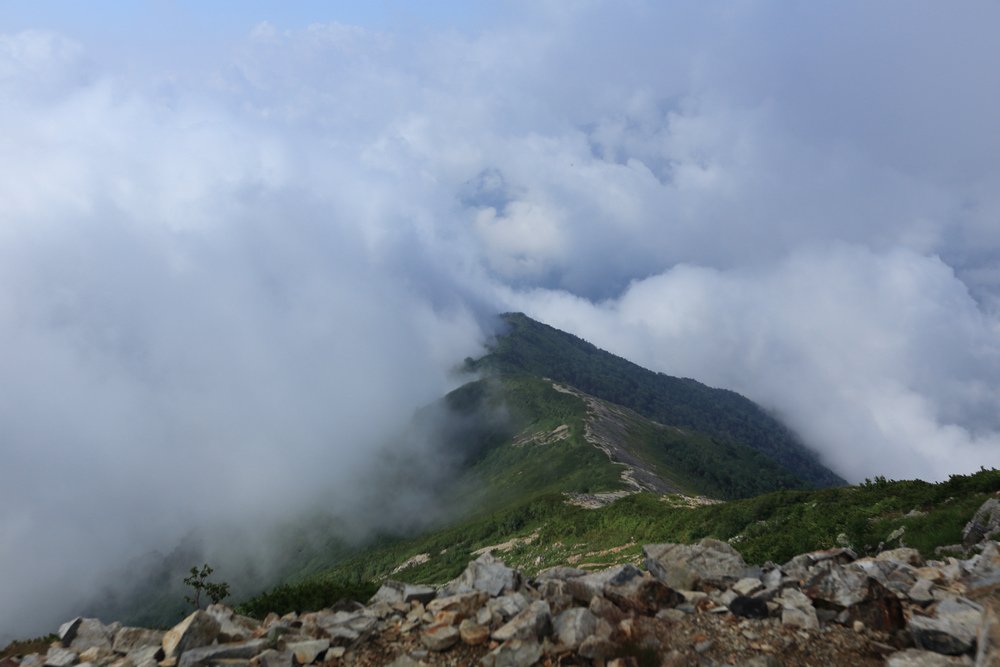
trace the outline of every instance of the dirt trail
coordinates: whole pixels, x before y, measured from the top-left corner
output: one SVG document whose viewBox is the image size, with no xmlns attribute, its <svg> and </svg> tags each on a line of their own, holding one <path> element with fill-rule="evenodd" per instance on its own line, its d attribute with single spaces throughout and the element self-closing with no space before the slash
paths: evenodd
<svg viewBox="0 0 1000 667">
<path fill-rule="evenodd" d="M 553 382 L 553 388 L 558 391 L 576 396 L 585 402 L 587 410 L 584 433 L 585 439 L 606 454 L 613 463 L 623 466 L 621 478 L 628 490 L 599 494 L 573 494 L 572 503 L 588 507 L 605 505 L 623 496 L 644 491 L 650 491 L 662 494 L 672 493 L 681 494 L 682 490 L 664 480 L 644 461 L 631 452 L 626 446 L 628 439 L 628 420 L 633 418 L 628 410 L 607 403 L 573 388 Z"/>
</svg>

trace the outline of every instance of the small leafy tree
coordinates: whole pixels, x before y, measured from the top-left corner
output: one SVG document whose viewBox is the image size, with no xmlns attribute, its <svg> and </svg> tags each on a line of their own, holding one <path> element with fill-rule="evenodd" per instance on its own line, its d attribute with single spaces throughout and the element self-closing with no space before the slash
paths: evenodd
<svg viewBox="0 0 1000 667">
<path fill-rule="evenodd" d="M 223 582 L 215 583 L 209 582 L 208 578 L 215 570 L 206 563 L 200 569 L 195 565 L 190 570 L 190 575 L 184 579 L 184 583 L 194 589 L 194 596 L 185 596 L 185 600 L 190 603 L 197 609 L 201 609 L 201 602 L 203 593 L 215 604 L 229 596 L 230 588 L 228 583 Z"/>
</svg>

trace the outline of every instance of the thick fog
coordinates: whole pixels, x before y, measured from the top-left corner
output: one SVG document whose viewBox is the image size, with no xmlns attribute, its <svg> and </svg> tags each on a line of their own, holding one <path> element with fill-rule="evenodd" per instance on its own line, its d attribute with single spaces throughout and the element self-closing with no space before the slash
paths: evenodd
<svg viewBox="0 0 1000 667">
<path fill-rule="evenodd" d="M 520 310 L 656 370 L 738 390 L 780 415 L 839 473 L 854 482 L 873 475 L 935 479 L 1000 464 L 1000 48 L 996 2 L 785 3 L 762 1 L 731 3 L 511 3 L 491 8 L 381 9 L 304 3 L 293 10 L 262 2 L 210 10 L 170 2 L 146 12 L 97 3 L 86 17 L 52 3 L 0 8 L 0 601 L 0 639 L 49 632 L 106 582 L 107 573 L 153 550 L 168 551 L 194 528 L 274 522 L 325 505 L 359 513 L 387 440 L 404 428 L 414 411 L 456 385 L 455 364 L 482 351 L 497 311 Z M 433 501 L 414 487 L 415 503 L 387 503 L 371 525 L 398 525 Z M 431 434 L 413 446 L 425 459 L 434 455 Z"/>
</svg>

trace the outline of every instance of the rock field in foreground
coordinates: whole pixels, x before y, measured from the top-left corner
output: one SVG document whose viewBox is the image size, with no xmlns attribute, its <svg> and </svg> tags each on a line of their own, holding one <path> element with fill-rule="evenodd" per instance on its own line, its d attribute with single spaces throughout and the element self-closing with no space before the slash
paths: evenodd
<svg viewBox="0 0 1000 667">
<path fill-rule="evenodd" d="M 709 538 L 694 545 L 664 544 L 644 546 L 645 571 L 629 563 L 593 573 L 568 567 L 549 568 L 530 579 L 487 553 L 469 564 L 461 576 L 439 588 L 387 581 L 366 605 L 346 602 L 320 611 L 254 620 L 219 604 L 195 612 L 168 631 L 106 625 L 96 619 L 76 618 L 62 625 L 48 652 L 5 659 L 0 667 L 294 667 L 298 665 L 482 665 L 495 667 L 529 665 L 640 665 L 853 666 L 932 667 L 947 665 L 1000 665 L 1000 543 L 983 538 L 970 558 L 925 562 L 914 549 L 900 548 L 862 559 L 846 548 L 802 554 L 781 565 L 748 566 L 732 546 Z"/>
</svg>

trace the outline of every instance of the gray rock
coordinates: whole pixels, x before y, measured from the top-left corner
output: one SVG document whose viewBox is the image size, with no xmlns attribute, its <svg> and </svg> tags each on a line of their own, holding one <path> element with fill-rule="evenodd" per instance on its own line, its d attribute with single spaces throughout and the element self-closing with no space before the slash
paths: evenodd
<svg viewBox="0 0 1000 667">
<path fill-rule="evenodd" d="M 477 591 L 473 591 L 446 596 L 443 596 L 429 602 L 426 606 L 427 611 L 433 615 L 441 611 L 453 611 L 463 618 L 475 616 L 477 611 L 483 606 L 488 598 L 488 594 Z"/>
<path fill-rule="evenodd" d="M 963 529 L 962 534 L 963 544 L 967 547 L 972 546 L 1000 534 L 1000 499 L 990 498 L 984 502 Z"/>
<path fill-rule="evenodd" d="M 235 660 L 239 659 L 248 660 L 262 652 L 266 649 L 266 641 L 262 639 L 237 644 L 236 643 L 208 645 L 184 650 L 179 659 L 178 667 L 195 667 L 212 663 L 223 660 Z"/>
<path fill-rule="evenodd" d="M 938 603 L 934 617 L 912 615 L 908 626 L 916 647 L 949 655 L 959 655 L 973 651 L 976 645 L 977 634 L 983 618 L 983 607 L 965 598 L 949 598 Z"/>
<path fill-rule="evenodd" d="M 781 569 L 787 575 L 798 581 L 808 579 L 814 567 L 821 563 L 831 562 L 842 565 L 850 563 L 857 559 L 857 555 L 853 550 L 846 548 L 835 548 L 833 549 L 821 550 L 798 555 L 783 565 Z"/>
<path fill-rule="evenodd" d="M 485 667 L 525 667 L 534 664 L 539 661 L 542 655 L 542 648 L 538 640 L 521 640 L 515 639 L 504 643 L 483 657 L 481 664 Z"/>
<path fill-rule="evenodd" d="M 565 591 L 575 601 L 582 604 L 588 604 L 594 595 L 602 595 L 605 585 L 613 578 L 623 572 L 623 565 L 610 568 L 565 580 Z"/>
<path fill-rule="evenodd" d="M 611 639 L 613 630 L 611 624 L 599 617 L 595 633 L 586 639 L 581 643 L 577 652 L 583 657 L 593 660 L 598 660 L 604 658 L 613 654 L 618 648 Z"/>
<path fill-rule="evenodd" d="M 849 626 L 858 620 L 868 628 L 889 632 L 905 628 L 905 618 L 900 598 L 876 579 L 867 575 L 862 569 L 853 565 L 843 566 L 832 564 L 824 564 L 801 590 L 811 598 L 818 609 L 832 611 L 839 622 Z"/>
<path fill-rule="evenodd" d="M 311 640 L 294 642 L 288 642 L 284 648 L 293 654 L 298 665 L 307 665 L 315 662 L 320 655 L 329 649 L 330 645 L 330 640 L 326 639 Z"/>
<path fill-rule="evenodd" d="M 548 602 L 554 614 L 557 614 L 573 606 L 574 599 L 569 592 L 569 587 L 566 580 L 553 578 L 547 578 L 536 581 L 536 589 L 540 597 Z"/>
<path fill-rule="evenodd" d="M 112 647 L 115 652 L 123 654 L 128 654 L 138 649 L 148 647 L 154 646 L 159 650 L 164 635 L 163 631 L 132 627 L 122 627 L 115 635 Z"/>
<path fill-rule="evenodd" d="M 459 633 L 462 641 L 468 645 L 478 645 L 486 643 L 490 637 L 490 629 L 488 625 L 480 624 L 468 618 L 462 620 L 458 627 Z"/>
<path fill-rule="evenodd" d="M 337 611 L 339 612 L 318 614 L 315 618 L 316 625 L 329 636 L 333 643 L 351 643 L 359 640 L 371 633 L 379 623 L 377 619 L 367 615 L 362 611 Z"/>
<path fill-rule="evenodd" d="M 785 589 L 778 600 L 782 606 L 781 620 L 783 624 L 810 629 L 818 628 L 819 624 L 817 614 L 811 600 L 801 592 L 795 589 Z"/>
<path fill-rule="evenodd" d="M 82 618 L 76 626 L 73 639 L 68 646 L 79 653 L 92 648 L 98 648 L 111 650 L 113 635 L 109 635 L 109 630 L 100 620 L 93 618 Z"/>
<path fill-rule="evenodd" d="M 499 560 L 487 552 L 474 561 L 470 562 L 465 571 L 459 577 L 442 587 L 438 592 L 439 597 L 476 591 L 481 591 L 495 597 L 504 593 L 514 592 L 520 589 L 523 583 L 523 578 L 520 572 L 508 567 Z"/>
<path fill-rule="evenodd" d="M 551 613 L 547 601 L 535 601 L 515 616 L 508 622 L 491 634 L 496 641 L 507 641 L 512 639 L 535 640 L 542 638 L 551 631 Z"/>
<path fill-rule="evenodd" d="M 784 574 L 780 568 L 775 568 L 765 573 L 762 577 L 761 580 L 767 590 L 775 590 L 781 587 L 784 576 Z"/>
<path fill-rule="evenodd" d="M 60 625 L 57 634 L 63 646 L 69 646 L 75 637 L 78 628 L 83 620 L 83 617 L 77 617 Z"/>
<path fill-rule="evenodd" d="M 987 541 L 980 554 L 975 557 L 966 577 L 968 586 L 975 588 L 990 586 L 1000 583 L 1000 545 L 994 541 Z"/>
<path fill-rule="evenodd" d="M 460 631 L 456 627 L 446 623 L 439 623 L 428 626 L 421 635 L 421 640 L 424 646 L 433 651 L 443 651 L 448 649 L 455 645 L 460 640 Z"/>
<path fill-rule="evenodd" d="M 566 580 L 572 578 L 586 575 L 589 572 L 578 568 L 566 566 L 554 566 L 540 571 L 536 576 L 536 580 L 540 581 L 550 579 Z"/>
<path fill-rule="evenodd" d="M 598 621 L 596 616 L 586 608 L 571 608 L 556 616 L 553 622 L 553 633 L 558 642 L 571 650 L 576 650 L 586 638 L 595 635 Z"/>
<path fill-rule="evenodd" d="M 973 665 L 972 660 L 966 657 L 952 657 L 929 651 L 917 649 L 909 649 L 888 655 L 885 663 L 886 667 L 955 667 L 969 665 Z"/>
<path fill-rule="evenodd" d="M 77 663 L 78 659 L 78 655 L 75 651 L 65 648 L 52 647 L 47 652 L 44 663 L 45 667 L 69 667 Z"/>
<path fill-rule="evenodd" d="M 278 651 L 273 649 L 269 649 L 264 651 L 254 658 L 253 663 L 254 667 L 295 667 L 295 656 L 290 650 Z"/>
<path fill-rule="evenodd" d="M 136 648 L 129 652 L 126 657 L 133 667 L 148 667 L 157 663 L 163 655 L 162 646 L 157 645 Z"/>
<path fill-rule="evenodd" d="M 93 646 L 81 652 L 78 657 L 79 663 L 84 663 L 88 662 L 102 665 L 106 665 L 115 660 L 118 656 L 109 648 L 104 644 L 99 646 Z"/>
<path fill-rule="evenodd" d="M 218 639 L 221 642 L 235 642 L 249 639 L 261 626 L 260 622 L 254 619 L 236 614 L 231 608 L 221 604 L 214 604 L 207 607 L 205 611 L 219 622 L 220 628 Z"/>
<path fill-rule="evenodd" d="M 506 623 L 516 616 L 529 606 L 529 600 L 521 593 L 514 593 L 490 599 L 486 603 L 485 608 L 489 613 L 489 620 L 487 624 L 495 628 L 500 626 Z"/>
<path fill-rule="evenodd" d="M 935 600 L 935 587 L 932 581 L 928 579 L 919 579 L 910 589 L 907 593 L 907 597 L 913 602 L 923 605 L 927 605 Z"/>
<path fill-rule="evenodd" d="M 175 658 L 180 658 L 185 651 L 209 645 L 217 638 L 220 628 L 218 621 L 201 609 L 194 612 L 178 624 L 165 633 L 162 640 L 163 651 L 166 659 Z"/>
<path fill-rule="evenodd" d="M 906 547 L 899 548 L 883 551 L 876 556 L 876 560 L 883 561 L 895 561 L 915 567 L 922 567 L 924 564 L 924 560 L 917 549 Z"/>
<path fill-rule="evenodd" d="M 684 597 L 649 574 L 629 564 L 625 566 L 605 583 L 603 591 L 605 597 L 624 610 L 631 610 L 641 614 L 654 615 L 662 608 L 674 607 L 683 601 Z"/>
<path fill-rule="evenodd" d="M 643 547 L 646 567 L 652 575 L 669 587 L 678 590 L 692 590 L 700 584 L 723 588 L 739 579 L 747 566 L 742 557 L 733 547 L 724 542 L 707 538 L 694 545 L 668 544 L 647 545 Z"/>
<path fill-rule="evenodd" d="M 747 577 L 739 580 L 732 586 L 732 590 L 739 596 L 751 596 L 764 589 L 764 583 L 758 578 L 751 578 Z"/>
<path fill-rule="evenodd" d="M 386 580 L 375 594 L 369 601 L 369 606 L 382 601 L 389 604 L 402 603 L 408 603 L 415 600 L 426 604 L 435 598 L 437 594 L 436 589 L 430 586 L 412 584 L 390 580 Z"/>
</svg>

